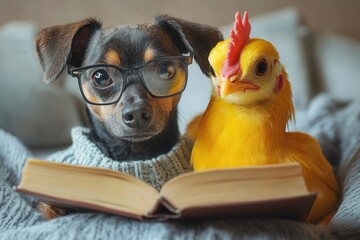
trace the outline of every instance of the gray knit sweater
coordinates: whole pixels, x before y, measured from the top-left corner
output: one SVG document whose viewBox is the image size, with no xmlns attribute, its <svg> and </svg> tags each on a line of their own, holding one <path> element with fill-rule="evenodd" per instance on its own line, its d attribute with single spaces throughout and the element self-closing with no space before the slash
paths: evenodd
<svg viewBox="0 0 360 240">
<path fill-rule="evenodd" d="M 108 168 L 116 171 L 120 171 L 134 176 L 148 183 L 158 190 L 159 190 L 163 184 L 172 178 L 182 173 L 191 171 L 189 160 L 190 158 L 192 143 L 187 137 L 183 136 L 175 146 L 166 154 L 164 154 L 152 159 L 147 159 L 135 161 L 116 161 L 105 156 L 97 146 L 88 139 L 89 129 L 81 127 L 76 127 L 72 129 L 71 134 L 73 142 L 72 146 L 66 150 L 54 154 L 49 157 L 49 160 L 59 162 L 79 165 Z"/>
<path fill-rule="evenodd" d="M 14 192 L 11 187 L 18 183 L 22 167 L 29 153 L 16 138 L 0 130 L 0 238 L 5 240 L 12 239 L 106 239 L 339 239 L 360 239 L 360 113 L 360 102 L 356 102 L 346 105 L 340 104 L 323 95 L 314 101 L 308 111 L 297 120 L 301 129 L 313 134 L 319 141 L 324 150 L 325 154 L 337 168 L 337 173 L 341 188 L 342 200 L 338 211 L 329 226 L 321 227 L 293 221 L 277 219 L 228 219 L 208 220 L 192 222 L 163 222 L 149 223 L 101 213 L 75 213 L 47 221 L 35 210 L 28 198 Z M 93 163 L 76 161 L 76 151 L 72 148 L 52 156 L 54 161 L 69 161 L 87 165 L 91 165 Z M 108 159 L 99 157 L 96 164 L 109 164 L 108 167 L 112 168 L 114 163 Z M 96 150 L 86 149 L 90 157 L 97 156 Z M 166 177 L 158 178 L 148 181 L 165 181 L 173 175 L 171 174 Z M 74 129 L 73 136 L 78 133 L 83 136 L 85 129 Z M 148 164 L 155 167 L 146 167 L 146 169 L 155 169 L 155 174 L 163 172 L 157 170 L 157 164 Z M 179 163 L 180 169 L 187 171 L 186 167 Z M 143 179 L 148 179 L 139 171 L 132 171 L 128 173 L 140 172 Z M 95 156 L 90 152 L 94 150 Z"/>
</svg>

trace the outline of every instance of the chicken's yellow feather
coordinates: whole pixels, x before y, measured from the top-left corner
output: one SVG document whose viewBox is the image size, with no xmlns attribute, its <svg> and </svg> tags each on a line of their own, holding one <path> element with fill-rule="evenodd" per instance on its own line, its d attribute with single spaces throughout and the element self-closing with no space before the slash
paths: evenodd
<svg viewBox="0 0 360 240">
<path fill-rule="evenodd" d="M 250 39 L 240 53 L 239 62 L 241 71 L 237 79 L 232 84 L 247 82 L 255 84 L 259 89 L 235 92 L 225 97 L 220 97 L 217 90 L 224 80 L 220 73 L 227 54 L 227 47 L 229 40 L 227 39 L 217 44 L 210 53 L 209 61 L 216 75 L 212 78 L 213 90 L 210 102 L 202 117 L 198 117 L 193 123 L 190 128 L 195 141 L 191 157 L 191 161 L 195 170 L 259 165 L 292 162 L 297 162 L 301 164 L 306 183 L 310 191 L 318 192 L 318 196 L 307 220 L 309 222 L 318 222 L 328 214 L 336 210 L 339 197 L 339 191 L 336 179 L 331 167 L 323 155 L 320 147 L 316 140 L 304 133 L 292 133 L 286 132 L 286 126 L 289 120 L 294 119 L 294 110 L 290 83 L 284 67 L 280 63 L 278 53 L 272 44 L 262 39 Z M 267 75 L 263 77 L 256 75 L 258 64 L 263 58 L 269 67 Z"/>
</svg>

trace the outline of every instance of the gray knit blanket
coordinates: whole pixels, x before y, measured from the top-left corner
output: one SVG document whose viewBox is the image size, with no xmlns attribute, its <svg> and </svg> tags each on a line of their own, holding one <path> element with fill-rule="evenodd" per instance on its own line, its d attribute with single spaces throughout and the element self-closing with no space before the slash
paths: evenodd
<svg viewBox="0 0 360 240">
<path fill-rule="evenodd" d="M 207 220 L 188 222 L 144 222 L 96 212 L 88 213 L 76 213 L 57 218 L 53 220 L 45 220 L 35 209 L 35 200 L 14 192 L 12 187 L 18 184 L 23 165 L 30 153 L 16 138 L 0 130 L 0 240 L 24 239 L 28 240 L 39 239 L 360 239 L 360 102 L 342 103 L 336 101 L 325 95 L 322 95 L 313 100 L 307 111 L 302 113 L 297 113 L 297 129 L 307 132 L 318 139 L 326 156 L 335 168 L 340 185 L 342 197 L 339 209 L 329 225 L 324 227 L 287 220 L 279 219 L 227 219 Z M 76 162 L 76 154 L 85 154 L 74 150 L 75 142 L 72 148 L 53 155 L 51 160 Z M 167 164 L 157 165 L 158 160 L 154 159 L 147 163 L 148 173 L 160 173 L 167 172 Z M 179 152 L 184 147 L 180 141 L 180 147 L 173 149 L 169 156 L 175 159 L 179 156 L 175 167 L 187 172 L 187 168 L 180 160 L 188 155 L 180 156 Z M 144 176 L 140 167 L 139 171 L 132 171 L 128 172 L 133 175 L 140 174 L 146 180 L 149 176 Z M 165 181 L 177 172 L 162 176 L 156 180 Z M 86 136 L 86 129 L 77 129 L 74 133 Z M 109 159 L 105 159 L 109 169 L 116 165 Z M 91 157 L 98 156 L 101 160 L 101 154 L 95 151 Z M 81 162 L 86 165 L 91 163 Z M 88 149 L 88 153 L 94 151 Z M 124 168 L 120 166 L 119 171 Z M 172 170 L 175 165 L 171 165 Z M 151 179 L 150 184 L 154 184 Z"/>
</svg>

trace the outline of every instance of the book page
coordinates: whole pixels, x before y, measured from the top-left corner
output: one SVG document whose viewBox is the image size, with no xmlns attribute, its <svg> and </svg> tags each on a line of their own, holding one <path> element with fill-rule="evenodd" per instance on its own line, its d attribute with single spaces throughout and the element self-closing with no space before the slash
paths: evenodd
<svg viewBox="0 0 360 240">
<path fill-rule="evenodd" d="M 64 164 L 60 164 L 46 161 L 36 160 L 28 161 L 23 171 L 22 179 L 19 188 L 35 193 L 46 195 L 48 198 L 65 199 L 81 204 L 94 205 L 108 209 L 112 208 L 121 211 L 128 211 L 134 214 L 146 214 L 153 206 L 157 200 L 158 193 L 153 187 L 142 181 L 132 176 L 123 173 L 101 168 L 94 168 Z"/>
<path fill-rule="evenodd" d="M 185 174 L 175 178 L 166 183 L 160 192 L 160 196 L 165 198 L 169 202 L 174 205 L 175 208 L 182 209 L 190 207 L 209 205 L 230 204 L 238 202 L 247 202 L 292 197 L 309 194 L 302 176 L 299 164 L 279 164 L 266 166 L 235 168 L 203 171 Z"/>
</svg>

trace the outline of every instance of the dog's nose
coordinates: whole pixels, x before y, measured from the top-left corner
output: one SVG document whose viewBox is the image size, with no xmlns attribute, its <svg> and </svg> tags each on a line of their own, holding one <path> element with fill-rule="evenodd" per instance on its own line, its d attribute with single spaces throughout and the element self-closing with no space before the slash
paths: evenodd
<svg viewBox="0 0 360 240">
<path fill-rule="evenodd" d="M 152 118 L 152 108 L 150 104 L 146 103 L 140 103 L 138 104 L 134 104 L 130 106 L 126 107 L 123 108 L 122 113 L 122 118 L 124 123 L 128 126 L 132 128 L 140 129 L 146 127 L 150 122 Z"/>
</svg>

